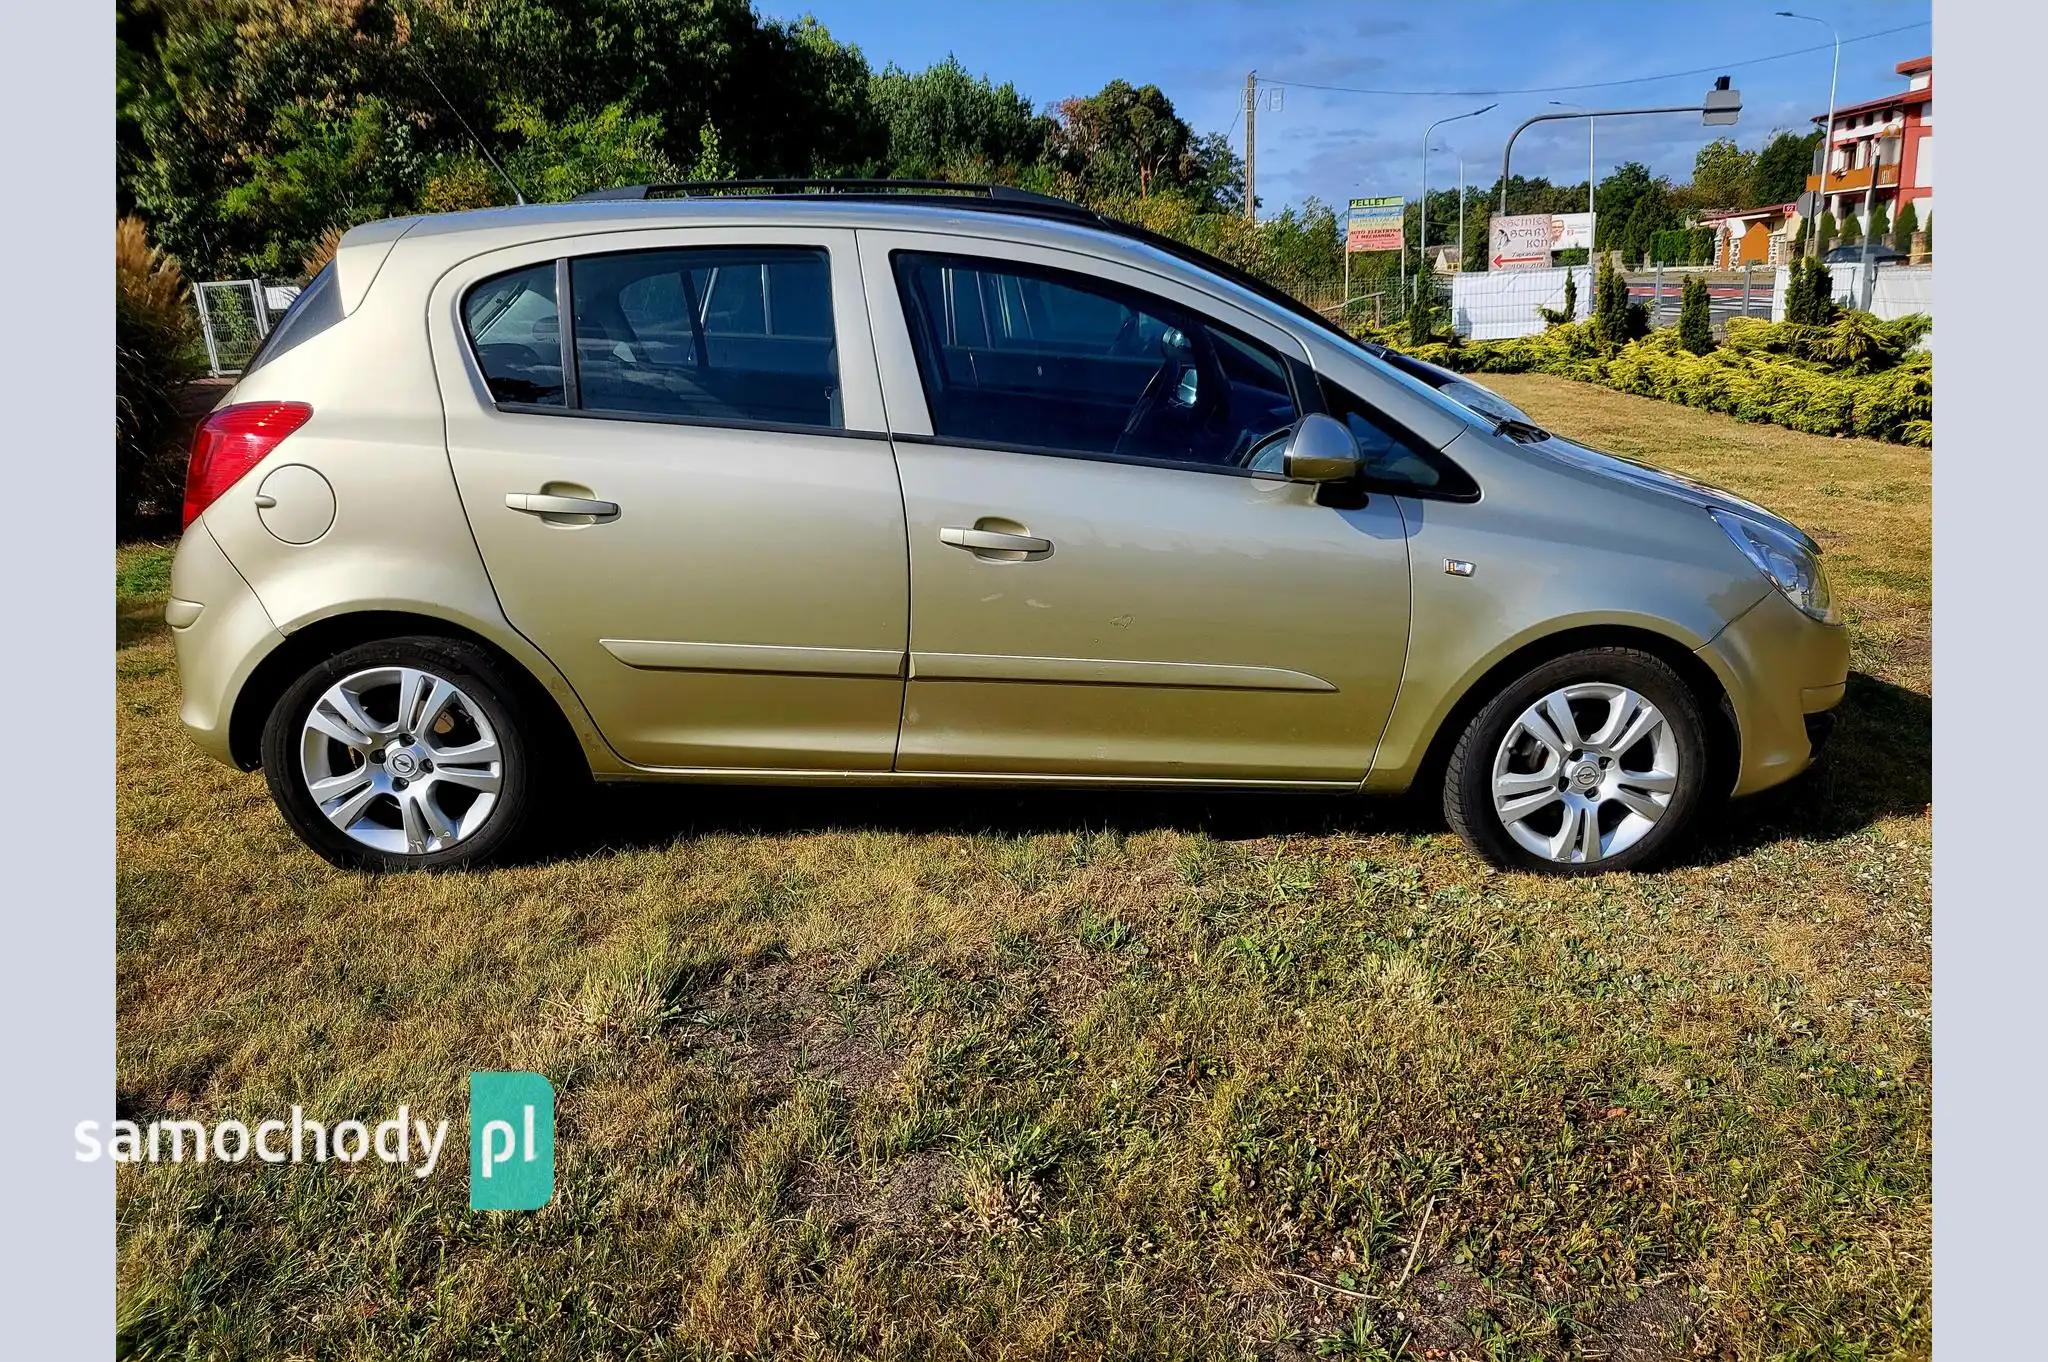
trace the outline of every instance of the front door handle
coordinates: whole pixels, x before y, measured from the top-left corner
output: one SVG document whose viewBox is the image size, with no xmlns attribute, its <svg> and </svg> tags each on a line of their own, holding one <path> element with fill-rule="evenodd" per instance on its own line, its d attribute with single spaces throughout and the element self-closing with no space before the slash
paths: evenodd
<svg viewBox="0 0 2048 1362">
<path fill-rule="evenodd" d="M 588 516 L 604 519 L 616 518 L 621 513 L 617 503 L 588 498 L 541 493 L 511 493 L 506 495 L 505 503 L 508 508 L 523 513 L 544 516 Z"/>
<path fill-rule="evenodd" d="M 940 541 L 946 545 L 964 548 L 981 555 L 1003 555 L 1002 561 L 1039 560 L 1051 555 L 1054 546 L 1050 540 L 1024 534 L 965 527 L 942 527 L 939 532 Z"/>
</svg>

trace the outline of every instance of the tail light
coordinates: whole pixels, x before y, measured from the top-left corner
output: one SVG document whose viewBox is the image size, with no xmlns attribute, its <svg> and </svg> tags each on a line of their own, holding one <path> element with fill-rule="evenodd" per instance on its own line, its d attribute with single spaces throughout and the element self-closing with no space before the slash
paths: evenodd
<svg viewBox="0 0 2048 1362">
<path fill-rule="evenodd" d="M 195 431 L 189 459 L 183 506 L 183 525 L 188 528 L 214 501 L 313 415 L 311 406 L 298 402 L 252 402 L 231 405 L 212 412 Z"/>
</svg>

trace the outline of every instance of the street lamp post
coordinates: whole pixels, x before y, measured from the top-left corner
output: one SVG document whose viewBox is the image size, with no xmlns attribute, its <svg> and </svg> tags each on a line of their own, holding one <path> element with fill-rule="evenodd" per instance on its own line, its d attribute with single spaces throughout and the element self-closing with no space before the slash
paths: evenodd
<svg viewBox="0 0 2048 1362">
<path fill-rule="evenodd" d="M 1535 123 L 1575 118 L 1614 117 L 1679 113 L 1698 113 L 1706 126 L 1727 126 L 1736 122 L 1741 108 L 1740 92 L 1729 88 L 1729 77 L 1721 76 L 1698 104 L 1690 105 L 1536 114 L 1525 120 L 1510 135 L 1504 147 L 1501 174 L 1501 216 L 1507 215 L 1512 148 L 1519 136 Z"/>
<path fill-rule="evenodd" d="M 1418 220 L 1417 290 L 1419 295 L 1420 281 L 1426 267 L 1424 256 L 1426 249 L 1427 223 L 1428 161 L 1430 141 L 1435 129 L 1442 124 L 1478 116 L 1497 108 L 1496 103 L 1464 113 L 1450 116 L 1434 121 L 1426 128 L 1422 144 L 1422 190 Z"/>
<path fill-rule="evenodd" d="M 1829 23 L 1814 16 L 1788 11 L 1776 11 L 1776 16 L 1819 24 L 1830 32 L 1834 46 L 1827 114 L 1815 202 L 1816 209 L 1824 209 L 1826 202 L 1826 188 L 1833 147 L 1832 142 L 1841 39 L 1837 30 Z M 1818 254 L 1818 231 L 1809 227 L 1807 238 L 1810 253 Z"/>
<path fill-rule="evenodd" d="M 1594 133 L 1596 120 L 1590 111 L 1586 111 L 1588 126 L 1588 163 L 1589 169 L 1588 206 L 1587 210 L 1589 217 L 1595 213 L 1594 189 L 1595 185 L 1595 164 Z M 1584 111 L 1584 106 L 1553 100 L 1547 102 L 1553 106 Z"/>
<path fill-rule="evenodd" d="M 1465 257 L 1466 180 L 1466 163 L 1461 151 L 1456 154 L 1459 170 L 1459 191 L 1457 215 L 1458 221 L 1458 237 L 1457 246 L 1460 271 L 1463 269 L 1463 261 Z M 1447 147 L 1437 147 L 1430 150 L 1451 154 Z"/>
</svg>

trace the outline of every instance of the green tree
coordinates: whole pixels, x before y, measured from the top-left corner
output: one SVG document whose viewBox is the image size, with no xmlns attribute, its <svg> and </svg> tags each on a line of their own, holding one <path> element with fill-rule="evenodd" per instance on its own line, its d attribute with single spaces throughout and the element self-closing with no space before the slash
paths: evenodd
<svg viewBox="0 0 2048 1362">
<path fill-rule="evenodd" d="M 1817 216 L 1815 250 L 1815 254 L 1824 256 L 1833 245 L 1836 234 L 1837 220 L 1832 212 L 1823 207 Z"/>
<path fill-rule="evenodd" d="M 1617 166 L 1614 171 L 1600 181 L 1595 197 L 1596 213 L 1596 250 L 1621 249 L 1629 222 L 1638 199 L 1658 188 L 1658 183 L 1645 165 L 1631 161 Z M 1552 211 L 1547 208 L 1518 208 L 1513 211 Z"/>
<path fill-rule="evenodd" d="M 1885 243 L 1891 234 L 1891 225 L 1884 203 L 1876 200 L 1873 204 L 1870 217 L 1869 237 L 1873 243 Z"/>
<path fill-rule="evenodd" d="M 687 171 L 687 179 L 694 181 L 719 181 L 737 178 L 737 170 L 732 161 L 725 156 L 718 130 L 713 123 L 707 121 L 700 127 L 698 155 Z"/>
<path fill-rule="evenodd" d="M 1564 287 L 1562 312 L 1567 321 L 1577 320 L 1578 312 L 1577 307 L 1578 295 L 1575 270 L 1567 269 Z"/>
<path fill-rule="evenodd" d="M 1909 201 L 1901 206 L 1893 227 L 1892 243 L 1895 249 L 1903 253 L 1910 253 L 1912 249 L 1912 238 L 1920 229 L 1917 208 L 1913 202 Z"/>
<path fill-rule="evenodd" d="M 1860 219 L 1855 212 L 1851 211 L 1843 215 L 1840 220 L 1837 234 L 1838 242 L 1845 245 L 1861 243 L 1862 231 Z"/>
<path fill-rule="evenodd" d="M 915 74 L 890 66 L 870 80 L 870 101 L 886 135 L 886 163 L 889 174 L 911 178 L 977 178 L 1012 179 L 1044 156 L 1051 125 L 1012 84 L 994 85 L 985 76 L 973 76 L 952 56 Z"/>
<path fill-rule="evenodd" d="M 1615 267 L 1612 255 L 1602 254 L 1596 278 L 1593 318 L 1595 336 L 1601 347 L 1612 350 L 1629 340 L 1632 327 L 1629 315 L 1630 301 L 1626 281 Z"/>
<path fill-rule="evenodd" d="M 1655 235 L 1674 224 L 1665 189 L 1661 184 L 1653 183 L 1647 190 L 1636 196 L 1632 204 L 1620 239 L 1616 244 L 1628 265 L 1635 266 L 1651 251 Z"/>
<path fill-rule="evenodd" d="M 1686 276 L 1682 291 L 1678 327 L 1681 347 L 1695 354 L 1704 354 L 1713 349 L 1715 344 L 1712 332 L 1708 288 L 1702 275 L 1692 274 Z"/>
<path fill-rule="evenodd" d="M 1753 205 L 1772 205 L 1793 202 L 1804 192 L 1814 150 L 1819 144 L 1822 132 L 1817 128 L 1809 133 L 1778 132 L 1757 154 L 1750 194 Z"/>
<path fill-rule="evenodd" d="M 1831 271 L 1820 261 L 1810 256 L 1793 261 L 1788 278 L 1785 319 L 1790 323 L 1815 326 L 1824 325 L 1833 320 L 1836 310 L 1833 294 Z"/>
<path fill-rule="evenodd" d="M 1732 139 L 1723 136 L 1704 145 L 1696 155 L 1691 188 L 1698 207 L 1705 209 L 1733 209 L 1751 206 L 1758 158 L 1757 153 L 1742 151 Z"/>
<path fill-rule="evenodd" d="M 1224 211 L 1241 204 L 1241 163 L 1220 135 L 1197 136 L 1156 85 L 1135 86 L 1114 79 L 1094 95 L 1063 100 L 1056 104 L 1049 142 L 1050 155 L 1092 195 L 1148 195 L 1164 192 L 1188 193 L 1204 211 Z"/>
</svg>

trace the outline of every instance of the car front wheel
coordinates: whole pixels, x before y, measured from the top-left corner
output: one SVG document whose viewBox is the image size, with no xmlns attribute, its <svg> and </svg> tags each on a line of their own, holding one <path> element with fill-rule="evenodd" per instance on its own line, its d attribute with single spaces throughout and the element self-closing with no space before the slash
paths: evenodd
<svg viewBox="0 0 2048 1362">
<path fill-rule="evenodd" d="M 1689 833 L 1702 807 L 1708 767 L 1707 733 L 1697 697 L 1669 665 L 1645 651 L 1612 647 L 1583 650 L 1539 665 L 1503 690 L 1476 714 L 1461 734 L 1446 771 L 1444 810 L 1451 827 L 1488 860 L 1507 868 L 1571 875 L 1640 868 L 1667 853 Z"/>
<path fill-rule="evenodd" d="M 421 635 L 362 644 L 323 661 L 299 678 L 275 704 L 262 735 L 263 768 L 273 797 L 296 833 L 323 857 L 342 867 L 392 870 L 449 868 L 487 858 L 515 838 L 532 802 L 531 764 L 518 696 L 488 652 L 464 642 Z"/>
</svg>

